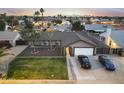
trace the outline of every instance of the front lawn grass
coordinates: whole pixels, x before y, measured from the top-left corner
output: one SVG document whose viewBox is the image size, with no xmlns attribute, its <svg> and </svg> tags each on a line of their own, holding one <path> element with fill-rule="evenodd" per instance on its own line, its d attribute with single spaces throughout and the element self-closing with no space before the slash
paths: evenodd
<svg viewBox="0 0 124 93">
<path fill-rule="evenodd" d="M 10 63 L 8 72 L 7 77 L 9 79 L 24 79 L 22 80 L 27 79 L 51 79 L 66 80 L 68 79 L 67 67 L 65 58 L 18 58 L 16 59 L 12 62 Z"/>
</svg>

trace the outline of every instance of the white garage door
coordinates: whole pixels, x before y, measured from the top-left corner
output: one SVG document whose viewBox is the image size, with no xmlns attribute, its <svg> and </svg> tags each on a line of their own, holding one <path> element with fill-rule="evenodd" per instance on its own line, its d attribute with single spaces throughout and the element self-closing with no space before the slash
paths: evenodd
<svg viewBox="0 0 124 93">
<path fill-rule="evenodd" d="M 74 53 L 75 56 L 80 55 L 93 55 L 93 48 L 75 48 Z"/>
</svg>

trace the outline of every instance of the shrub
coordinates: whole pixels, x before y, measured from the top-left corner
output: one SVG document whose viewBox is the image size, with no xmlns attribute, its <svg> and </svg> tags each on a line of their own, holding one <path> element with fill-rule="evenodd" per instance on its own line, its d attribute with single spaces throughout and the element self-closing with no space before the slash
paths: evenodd
<svg viewBox="0 0 124 93">
<path fill-rule="evenodd" d="M 10 41 L 0 41 L 0 48 L 4 47 L 9 48 L 13 47 L 12 46 L 9 42 Z"/>
</svg>

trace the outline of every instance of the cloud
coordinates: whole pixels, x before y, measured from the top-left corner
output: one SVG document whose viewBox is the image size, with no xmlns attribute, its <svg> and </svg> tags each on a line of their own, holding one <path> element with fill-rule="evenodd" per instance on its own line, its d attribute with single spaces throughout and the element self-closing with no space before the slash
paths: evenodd
<svg viewBox="0 0 124 93">
<path fill-rule="evenodd" d="M 45 13 L 43 14 L 48 15 L 55 15 L 59 14 L 68 15 L 95 15 L 102 16 L 100 15 L 104 16 L 106 15 L 107 16 L 124 16 L 124 8 L 45 8 Z M 0 13 L 7 13 L 9 15 L 33 15 L 33 14 L 36 10 L 40 10 L 37 8 L 0 8 Z"/>
</svg>

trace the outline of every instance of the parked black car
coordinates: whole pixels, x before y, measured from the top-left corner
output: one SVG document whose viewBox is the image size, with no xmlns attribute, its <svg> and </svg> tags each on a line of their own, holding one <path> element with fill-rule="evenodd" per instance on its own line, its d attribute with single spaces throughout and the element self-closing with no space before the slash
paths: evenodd
<svg viewBox="0 0 124 93">
<path fill-rule="evenodd" d="M 111 60 L 107 58 L 108 57 L 104 55 L 100 55 L 99 57 L 99 61 L 104 67 L 105 65 L 106 70 L 113 71 L 116 69 L 114 65 Z"/>
<path fill-rule="evenodd" d="M 91 68 L 91 65 L 87 56 L 83 55 L 78 55 L 78 60 L 82 68 L 89 69 Z"/>
</svg>

